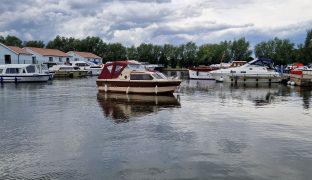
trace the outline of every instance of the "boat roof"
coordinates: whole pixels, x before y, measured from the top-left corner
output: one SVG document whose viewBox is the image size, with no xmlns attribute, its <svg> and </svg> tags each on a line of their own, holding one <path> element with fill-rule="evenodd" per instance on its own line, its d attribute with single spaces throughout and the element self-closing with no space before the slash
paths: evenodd
<svg viewBox="0 0 312 180">
<path fill-rule="evenodd" d="M 253 64 L 255 62 L 259 61 L 269 63 L 273 63 L 273 60 L 272 59 L 264 58 L 260 58 L 253 60 L 249 62 L 249 64 Z"/>
<path fill-rule="evenodd" d="M 26 67 L 30 65 L 34 65 L 32 64 L 3 64 L 5 65 L 0 65 L 0 68 L 22 68 Z"/>
</svg>

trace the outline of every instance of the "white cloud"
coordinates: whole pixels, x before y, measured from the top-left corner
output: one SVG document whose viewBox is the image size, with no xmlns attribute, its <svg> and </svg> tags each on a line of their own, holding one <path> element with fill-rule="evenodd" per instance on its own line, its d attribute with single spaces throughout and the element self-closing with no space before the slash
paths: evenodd
<svg viewBox="0 0 312 180">
<path fill-rule="evenodd" d="M 156 0 L 152 1 L 146 0 L 108 0 L 104 1 L 96 0 L 85 1 L 75 0 L 56 0 L 48 1 L 40 0 L 32 1 L 28 0 L 20 1 L 3 0 L 0 10 L 0 35 L 4 35 L 11 34 L 19 36 L 22 40 L 37 39 L 41 39 L 47 41 L 53 39 L 56 35 L 69 36 L 80 38 L 88 36 L 99 36 L 108 42 L 120 42 L 127 45 L 137 45 L 143 42 L 160 44 L 167 43 L 177 44 L 192 41 L 199 43 L 203 43 L 218 42 L 222 40 L 231 40 L 236 38 L 245 37 L 254 43 L 277 36 L 283 38 L 289 38 L 296 42 L 300 42 L 304 38 L 306 29 L 312 28 L 311 24 L 312 20 L 312 3 L 308 0 L 301 0 L 300 2 L 293 0 L 239 0 L 235 1 L 229 0 L 195 0 L 191 1 L 187 0 Z"/>
</svg>

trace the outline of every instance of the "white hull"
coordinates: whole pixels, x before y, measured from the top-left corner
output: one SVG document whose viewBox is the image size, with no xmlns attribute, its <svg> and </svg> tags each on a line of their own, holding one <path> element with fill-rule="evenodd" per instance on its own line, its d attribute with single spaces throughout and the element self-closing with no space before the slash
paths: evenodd
<svg viewBox="0 0 312 180">
<path fill-rule="evenodd" d="M 210 80 L 214 80 L 214 78 L 211 74 L 210 72 L 206 71 L 199 71 L 189 70 L 189 78 L 191 79 L 195 79 Z"/>
<path fill-rule="evenodd" d="M 94 76 L 92 75 L 97 76 L 101 73 L 102 69 L 103 68 L 92 68 L 88 69 L 88 74 Z"/>
<path fill-rule="evenodd" d="M 214 77 L 216 81 L 222 82 L 239 83 L 277 83 L 281 81 L 281 77 L 277 74 L 229 74 L 217 73 L 213 73 L 213 77 Z"/>
<path fill-rule="evenodd" d="M 26 76 L 18 75 L 17 76 L 11 75 L 9 76 L 3 75 L 0 76 L 0 80 L 1 84 L 3 82 L 13 82 L 17 83 L 22 82 L 45 82 L 49 81 L 52 77 L 52 75 L 24 75 Z"/>
<path fill-rule="evenodd" d="M 177 89 L 177 86 L 158 87 L 111 87 L 99 86 L 98 89 L 99 91 L 108 92 L 116 92 L 130 94 L 134 94 L 132 93 L 139 94 L 165 94 L 169 92 L 173 92 L 172 93 Z"/>
</svg>

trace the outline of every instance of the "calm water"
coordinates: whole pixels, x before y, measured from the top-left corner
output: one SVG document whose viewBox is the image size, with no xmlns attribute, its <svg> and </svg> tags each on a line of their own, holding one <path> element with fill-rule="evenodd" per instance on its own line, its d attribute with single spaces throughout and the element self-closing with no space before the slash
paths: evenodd
<svg viewBox="0 0 312 180">
<path fill-rule="evenodd" d="M 278 85 L 262 86 L 249 85 L 236 87 L 229 84 L 222 84 L 211 81 L 184 81 L 178 94 L 163 97 L 116 94 L 98 94 L 95 85 L 95 78 L 73 80 L 56 80 L 49 84 L 5 84 L 0 87 L 0 179 L 232 179 L 311 179 L 312 173 L 312 90 Z"/>
</svg>

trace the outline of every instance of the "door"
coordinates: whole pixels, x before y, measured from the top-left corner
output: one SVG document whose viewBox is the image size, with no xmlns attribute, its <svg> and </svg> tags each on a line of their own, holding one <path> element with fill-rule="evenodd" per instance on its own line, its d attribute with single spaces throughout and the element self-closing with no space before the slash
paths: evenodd
<svg viewBox="0 0 312 180">
<path fill-rule="evenodd" d="M 11 55 L 4 55 L 5 63 L 6 64 L 11 64 Z"/>
<path fill-rule="evenodd" d="M 34 55 L 32 58 L 32 64 L 37 64 L 36 59 L 36 57 Z"/>
</svg>

